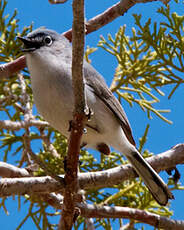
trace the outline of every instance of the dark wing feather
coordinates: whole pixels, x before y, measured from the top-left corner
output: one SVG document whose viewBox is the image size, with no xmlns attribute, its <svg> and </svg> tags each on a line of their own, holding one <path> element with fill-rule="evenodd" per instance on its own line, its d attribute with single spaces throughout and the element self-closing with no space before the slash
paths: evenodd
<svg viewBox="0 0 184 230">
<path fill-rule="evenodd" d="M 96 95 L 97 96 L 99 97 L 114 114 L 120 123 L 121 127 L 122 127 L 125 134 L 127 138 L 130 142 L 131 144 L 135 145 L 135 142 L 133 138 L 132 133 L 128 119 L 120 103 L 108 88 L 103 78 L 91 65 L 86 62 L 84 64 L 84 68 L 85 84 L 87 84 Z"/>
</svg>

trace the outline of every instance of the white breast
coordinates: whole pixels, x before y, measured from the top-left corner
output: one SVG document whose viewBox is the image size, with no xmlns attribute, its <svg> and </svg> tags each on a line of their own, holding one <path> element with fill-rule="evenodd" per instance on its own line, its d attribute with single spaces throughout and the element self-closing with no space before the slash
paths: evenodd
<svg viewBox="0 0 184 230">
<path fill-rule="evenodd" d="M 73 94 L 71 90 L 72 89 L 72 85 L 71 78 L 67 75 L 69 75 L 70 67 L 66 65 L 63 69 L 63 75 L 60 74 L 54 66 L 51 66 L 51 63 L 54 63 L 57 65 L 58 60 L 54 60 L 50 61 L 49 59 L 47 63 L 44 58 L 44 62 L 38 57 L 40 56 L 33 53 L 27 55 L 27 63 L 29 71 L 30 71 L 32 88 L 33 91 L 34 101 L 39 112 L 43 117 L 43 118 L 49 122 L 51 126 L 60 131 L 63 135 L 68 136 L 69 121 L 72 119 L 73 105 Z M 68 71 L 67 73 L 66 68 Z"/>
</svg>

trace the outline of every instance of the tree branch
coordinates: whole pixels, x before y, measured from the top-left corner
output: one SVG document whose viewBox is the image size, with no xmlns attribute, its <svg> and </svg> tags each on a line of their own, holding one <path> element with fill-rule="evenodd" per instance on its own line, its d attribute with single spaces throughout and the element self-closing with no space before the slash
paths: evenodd
<svg viewBox="0 0 184 230">
<path fill-rule="evenodd" d="M 22 56 L 20 57 L 15 60 L 5 64 L 1 64 L 0 67 L 0 79 L 7 78 L 14 74 L 15 73 L 25 68 L 26 66 L 26 61 L 25 56 Z"/>
<path fill-rule="evenodd" d="M 63 193 L 65 186 L 63 175 L 60 176 L 61 186 L 59 182 L 48 176 L 42 177 L 18 178 L 10 179 L 6 179 L 2 178 L 0 181 L 0 197 L 5 196 L 9 196 L 17 194 L 21 195 L 34 193 L 35 191 L 41 193 L 59 192 L 59 191 Z M 127 165 L 121 166 L 115 168 L 102 171 L 98 172 L 79 173 L 78 177 L 79 189 L 95 189 L 109 187 L 127 180 L 135 178 L 137 176 L 131 165 Z M 175 167 L 176 165 L 184 163 L 184 144 L 179 144 L 171 149 L 163 153 L 147 158 L 148 161 L 157 172 Z"/>
<path fill-rule="evenodd" d="M 64 229 L 68 230 L 72 229 L 73 224 L 76 219 L 77 211 L 75 207 L 75 199 L 78 189 L 78 182 L 77 178 L 78 170 L 79 157 L 82 134 L 83 134 L 84 124 L 86 120 L 85 110 L 86 106 L 83 78 L 83 70 L 84 48 L 84 37 L 85 33 L 84 22 L 84 0 L 73 0 L 73 15 L 72 38 L 72 80 L 74 100 L 74 113 L 73 120 L 71 123 L 71 132 L 70 136 L 69 141 L 68 151 L 65 163 L 66 172 L 65 176 L 65 180 L 66 186 L 64 191 L 64 195 L 63 210 L 58 229 Z"/>
<path fill-rule="evenodd" d="M 86 34 L 96 31 L 104 26 L 108 24 L 117 18 L 117 17 L 122 16 L 132 7 L 136 4 L 139 3 L 146 3 L 156 1 L 158 0 L 121 0 L 121 1 L 114 5 L 109 8 L 102 13 L 92 18 L 88 21 L 86 23 Z M 72 40 L 72 31 L 71 29 L 67 31 L 62 34 L 70 41 Z"/>
<path fill-rule="evenodd" d="M 86 23 L 86 34 L 88 34 L 97 30 L 106 25 L 114 20 L 118 17 L 124 15 L 124 13 L 128 11 L 129 8 L 136 4 L 136 1 L 128 0 L 124 0 L 126 1 L 121 1 L 109 8 L 102 13 L 94 17 L 88 21 Z M 71 41 L 72 37 L 72 31 L 71 29 L 67 31 L 62 34 Z M 154 0 L 149 0 L 152 1 Z"/>
<path fill-rule="evenodd" d="M 21 121 L 17 121 L 5 120 L 0 120 L 0 129 L 5 129 L 13 131 L 19 130 L 23 128 L 27 128 L 31 126 L 35 126 L 39 128 L 49 126 L 49 123 L 48 122 L 34 119 L 30 119 L 32 120 L 24 121 L 26 120 Z"/>
<path fill-rule="evenodd" d="M 60 177 L 60 182 L 56 181 L 56 180 L 49 176 L 44 176 L 46 177 L 37 177 L 17 178 L 2 178 L 0 181 L 0 197 L 16 195 L 20 195 L 40 193 L 43 193 L 56 192 L 54 191 L 61 192 L 59 191 L 64 192 L 65 184 L 64 178 Z"/>
<path fill-rule="evenodd" d="M 183 230 L 184 228 L 184 221 L 177 220 L 173 220 L 166 217 L 162 217 L 156 214 L 146 211 L 132 208 L 115 206 L 113 207 L 98 205 L 94 205 L 83 203 L 76 203 L 77 207 L 80 209 L 81 213 L 80 215 L 86 218 L 123 218 L 132 219 L 139 222 L 145 223 L 160 229 L 175 230 Z M 53 193 L 49 195 L 41 195 L 42 199 L 54 207 L 54 208 L 59 209 L 62 207 L 63 197 L 59 194 L 55 194 Z"/>
<path fill-rule="evenodd" d="M 167 218 L 147 211 L 136 209 L 125 207 L 120 207 L 116 206 L 112 207 L 106 206 L 102 206 L 77 203 L 79 204 L 77 204 L 81 211 L 81 216 L 87 217 L 90 218 L 122 218 L 133 219 L 139 222 L 142 222 L 151 225 L 160 229 L 175 230 L 183 230 L 184 228 L 184 221 L 178 221 Z"/>
<path fill-rule="evenodd" d="M 3 177 L 9 178 L 22 177 L 29 177 L 30 175 L 29 169 L 23 168 L 19 168 L 10 164 L 4 162 L 0 162 L 0 176 Z"/>
</svg>

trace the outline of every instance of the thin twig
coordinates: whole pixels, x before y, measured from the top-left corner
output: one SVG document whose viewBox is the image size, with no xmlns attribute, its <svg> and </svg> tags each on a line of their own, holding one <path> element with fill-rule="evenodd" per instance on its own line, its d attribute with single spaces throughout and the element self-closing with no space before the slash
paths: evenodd
<svg viewBox="0 0 184 230">
<path fill-rule="evenodd" d="M 32 113 L 32 108 L 30 102 L 30 97 L 26 90 L 26 84 L 22 74 L 19 73 L 18 76 L 20 82 L 21 92 L 22 90 L 21 95 L 21 101 L 24 107 L 25 107 L 24 112 L 24 120 L 25 122 L 31 120 L 33 116 Z"/>
<path fill-rule="evenodd" d="M 57 158 L 61 157 L 60 156 L 53 144 L 50 142 L 50 137 L 49 139 L 48 135 L 45 134 L 43 129 L 41 127 L 40 132 L 40 136 L 43 141 L 46 145 L 48 150 L 52 155 L 53 156 Z"/>
</svg>

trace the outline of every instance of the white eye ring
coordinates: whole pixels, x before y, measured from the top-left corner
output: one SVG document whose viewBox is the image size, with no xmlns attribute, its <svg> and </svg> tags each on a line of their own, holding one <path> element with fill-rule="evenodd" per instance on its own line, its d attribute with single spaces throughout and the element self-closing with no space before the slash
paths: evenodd
<svg viewBox="0 0 184 230">
<path fill-rule="evenodd" d="M 46 36 L 44 39 L 44 43 L 48 46 L 52 46 L 51 45 L 53 41 L 51 37 L 50 36 Z"/>
</svg>

